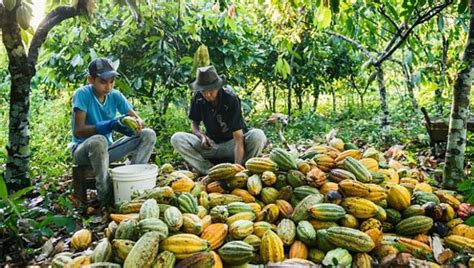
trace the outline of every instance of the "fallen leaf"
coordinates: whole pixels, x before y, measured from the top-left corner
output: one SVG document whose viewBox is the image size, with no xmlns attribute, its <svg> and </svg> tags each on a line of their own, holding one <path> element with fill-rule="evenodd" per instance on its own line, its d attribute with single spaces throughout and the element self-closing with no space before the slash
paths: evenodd
<svg viewBox="0 0 474 268">
<path fill-rule="evenodd" d="M 39 204 L 44 200 L 43 196 L 39 196 L 35 198 L 34 198 L 28 203 L 27 207 L 30 209 L 37 206 Z"/>
</svg>

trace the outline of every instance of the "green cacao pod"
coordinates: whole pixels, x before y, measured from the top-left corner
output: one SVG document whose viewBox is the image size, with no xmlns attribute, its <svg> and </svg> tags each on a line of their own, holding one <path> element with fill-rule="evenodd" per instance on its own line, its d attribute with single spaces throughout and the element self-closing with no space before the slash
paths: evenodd
<svg viewBox="0 0 474 268">
<path fill-rule="evenodd" d="M 372 250 L 375 246 L 374 242 L 371 237 L 363 232 L 358 230 L 345 227 L 331 227 L 327 229 L 327 239 L 336 246 L 357 252 L 368 252 Z"/>
<path fill-rule="evenodd" d="M 312 246 L 315 244 L 316 236 L 316 231 L 312 225 L 309 221 L 304 220 L 299 222 L 298 221 L 298 225 L 296 229 L 296 235 L 298 239 L 302 241 L 308 246 Z"/>
<path fill-rule="evenodd" d="M 309 212 L 314 219 L 325 221 L 336 221 L 342 218 L 343 218 L 346 213 L 343 207 L 340 206 L 335 204 L 322 203 L 320 204 L 316 204 L 312 206 L 309 208 Z"/>
<path fill-rule="evenodd" d="M 345 169 L 352 173 L 356 178 L 358 180 L 364 183 L 370 183 L 372 180 L 372 175 L 368 169 L 358 161 L 355 159 L 349 156 L 343 160 L 343 164 Z"/>
<path fill-rule="evenodd" d="M 178 204 L 180 211 L 184 213 L 188 213 L 197 214 L 198 212 L 198 205 L 197 200 L 194 196 L 189 193 L 185 192 L 186 193 L 181 193 L 178 198 Z"/>
<path fill-rule="evenodd" d="M 152 268 L 172 268 L 175 266 L 176 258 L 172 252 L 166 250 L 157 255 L 152 266 Z"/>
<path fill-rule="evenodd" d="M 164 215 L 164 221 L 168 226 L 170 230 L 175 232 L 179 230 L 183 224 L 183 219 L 181 211 L 177 208 L 173 206 L 172 206 L 165 210 Z"/>
<path fill-rule="evenodd" d="M 270 159 L 277 164 L 280 170 L 286 171 L 290 170 L 294 170 L 298 168 L 296 160 L 296 158 L 294 157 L 288 152 L 280 148 L 276 148 L 271 151 L 270 155 Z"/>
<path fill-rule="evenodd" d="M 231 241 L 223 245 L 218 251 L 219 255 L 224 262 L 228 264 L 237 265 L 242 265 L 248 263 L 254 257 L 253 250 L 253 246 L 245 242 L 241 241 Z"/>
<path fill-rule="evenodd" d="M 226 222 L 229 215 L 229 213 L 226 207 L 227 206 L 216 206 L 211 209 L 210 214 L 211 218 L 213 223 L 224 223 Z"/>
<path fill-rule="evenodd" d="M 159 235 L 159 239 L 161 240 L 165 239 L 168 235 L 168 227 L 162 220 L 155 218 L 149 218 L 141 220 L 138 224 L 139 230 L 142 235 L 148 232 L 149 232 L 153 231 L 158 233 Z"/>
<path fill-rule="evenodd" d="M 130 252 L 125 260 L 123 267 L 125 268 L 140 267 L 150 267 L 153 263 L 158 253 L 160 237 L 160 233 L 152 231 L 144 234 L 136 243 Z"/>
<path fill-rule="evenodd" d="M 405 236 L 410 236 L 428 231 L 429 230 L 430 230 L 433 225 L 433 221 L 434 220 L 429 217 L 425 216 L 415 216 L 408 218 L 401 221 L 395 226 L 397 234 L 399 234 Z"/>
<path fill-rule="evenodd" d="M 307 220 L 311 218 L 311 216 L 308 210 L 309 208 L 315 204 L 322 203 L 324 196 L 320 194 L 313 194 L 306 197 L 298 203 L 295 207 L 293 212 L 291 216 L 291 218 L 294 222 L 298 222 L 302 220 Z"/>
<path fill-rule="evenodd" d="M 292 244 L 294 242 L 296 235 L 296 228 L 295 224 L 292 220 L 288 219 L 282 219 L 278 225 L 277 228 L 277 234 L 281 239 L 283 243 L 283 244 L 288 246 Z"/>
<path fill-rule="evenodd" d="M 99 242 L 99 243 L 95 248 L 91 256 L 91 260 L 93 263 L 100 262 L 107 262 L 111 260 L 112 258 L 112 246 L 106 237 Z"/>
<path fill-rule="evenodd" d="M 16 19 L 18 23 L 22 29 L 27 30 L 30 26 L 30 24 L 32 16 L 32 12 L 31 7 L 30 8 L 24 0 L 22 4 L 16 10 Z"/>
<path fill-rule="evenodd" d="M 5 8 L 7 11 L 11 11 L 15 8 L 16 4 L 17 1 L 15 0 L 3 0 L 3 4 Z"/>
<path fill-rule="evenodd" d="M 158 220 L 160 212 L 159 207 L 156 200 L 154 199 L 147 199 L 142 205 L 139 214 L 139 219 L 141 220 L 149 218 L 157 218 Z"/>
</svg>

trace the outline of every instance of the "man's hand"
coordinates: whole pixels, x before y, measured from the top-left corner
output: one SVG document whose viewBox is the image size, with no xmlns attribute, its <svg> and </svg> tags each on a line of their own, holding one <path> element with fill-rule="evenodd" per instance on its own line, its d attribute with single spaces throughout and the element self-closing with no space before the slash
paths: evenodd
<svg viewBox="0 0 474 268">
<path fill-rule="evenodd" d="M 468 218 L 471 214 L 474 214 L 474 206 L 466 203 L 462 203 L 459 207 L 458 211 L 457 212 L 460 218 L 464 219 Z"/>
<path fill-rule="evenodd" d="M 138 118 L 135 118 L 138 123 L 138 132 L 139 134 L 144 127 L 144 122 L 140 117 L 136 117 Z"/>
<path fill-rule="evenodd" d="M 143 127 L 143 121 L 140 119 L 130 116 L 124 116 L 120 121 L 121 123 L 127 127 L 136 134 L 139 134 L 141 131 Z"/>
<path fill-rule="evenodd" d="M 203 134 L 201 137 L 201 145 L 204 149 L 209 150 L 213 147 L 214 143 L 215 142 L 210 139 L 210 138 Z"/>
</svg>

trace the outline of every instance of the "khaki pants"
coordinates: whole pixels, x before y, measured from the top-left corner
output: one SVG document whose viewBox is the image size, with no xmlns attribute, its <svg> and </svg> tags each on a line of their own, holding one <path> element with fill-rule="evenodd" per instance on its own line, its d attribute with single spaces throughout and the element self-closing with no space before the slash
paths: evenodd
<svg viewBox="0 0 474 268">
<path fill-rule="evenodd" d="M 182 132 L 177 132 L 172 136 L 171 141 L 174 148 L 184 159 L 188 163 L 198 171 L 201 175 L 205 175 L 213 165 L 210 160 L 228 159 L 233 162 L 234 156 L 234 151 L 235 143 L 233 139 L 223 143 L 217 144 L 208 150 L 202 148 L 200 139 L 194 134 Z M 259 155 L 262 151 L 266 143 L 266 137 L 263 131 L 259 129 L 252 129 L 244 134 L 244 162 L 253 157 Z"/>
</svg>

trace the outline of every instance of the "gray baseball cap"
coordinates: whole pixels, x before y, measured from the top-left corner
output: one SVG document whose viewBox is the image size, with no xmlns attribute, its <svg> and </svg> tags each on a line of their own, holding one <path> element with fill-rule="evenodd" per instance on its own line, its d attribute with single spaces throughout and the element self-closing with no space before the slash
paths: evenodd
<svg viewBox="0 0 474 268">
<path fill-rule="evenodd" d="M 105 58 L 98 58 L 91 61 L 88 68 L 89 75 L 93 76 L 98 77 L 105 80 L 111 79 L 119 74 L 114 68 L 112 63 L 109 59 Z"/>
</svg>

